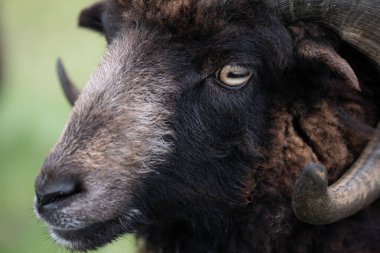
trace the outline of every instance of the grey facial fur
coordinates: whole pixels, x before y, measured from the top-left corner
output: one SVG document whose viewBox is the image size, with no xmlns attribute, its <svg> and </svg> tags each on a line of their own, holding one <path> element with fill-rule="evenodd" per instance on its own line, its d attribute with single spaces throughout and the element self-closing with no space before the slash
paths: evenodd
<svg viewBox="0 0 380 253">
<path fill-rule="evenodd" d="M 64 174 L 81 179 L 84 191 L 76 196 L 74 201 L 57 211 L 46 221 L 51 228 L 63 230 L 68 229 L 80 229 L 96 223 L 106 221 L 115 217 L 126 215 L 125 209 L 132 208 L 128 206 L 129 195 L 131 195 L 138 178 L 152 172 L 152 168 L 164 160 L 165 156 L 171 152 L 172 146 L 170 139 L 175 138 L 172 130 L 168 124 L 168 120 L 174 112 L 170 110 L 170 97 L 179 91 L 172 83 L 171 76 L 165 75 L 166 59 L 158 55 L 151 39 L 153 35 L 142 29 L 137 29 L 124 32 L 108 48 L 100 64 L 90 79 L 77 101 L 63 134 L 45 162 L 41 175 L 44 180 Z M 145 57 L 148 53 L 155 54 L 154 58 Z M 123 198 L 117 197 L 123 194 Z"/>
</svg>

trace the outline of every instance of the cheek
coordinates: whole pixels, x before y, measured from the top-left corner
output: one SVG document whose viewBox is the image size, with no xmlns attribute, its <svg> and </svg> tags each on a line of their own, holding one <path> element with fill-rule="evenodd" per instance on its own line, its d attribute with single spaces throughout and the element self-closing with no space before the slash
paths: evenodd
<svg viewBox="0 0 380 253">
<path fill-rule="evenodd" d="M 205 79 L 202 86 L 198 89 L 198 93 L 194 97 L 200 102 L 198 102 L 204 110 L 209 113 L 220 114 L 242 114 L 247 110 L 251 110 L 253 105 L 262 103 L 266 93 L 262 83 L 260 81 L 256 76 L 252 76 L 250 81 L 242 87 L 238 88 L 229 88 L 220 84 L 213 78 L 209 78 Z"/>
<path fill-rule="evenodd" d="M 140 202 L 144 201 L 147 205 L 149 210 L 154 210 L 158 213 L 168 214 L 173 210 L 182 210 L 185 205 L 196 205 L 205 209 L 212 208 L 217 203 L 224 205 L 240 205 L 245 200 L 247 185 L 246 179 L 253 159 L 253 154 L 248 154 L 243 146 L 246 145 L 246 133 L 252 122 L 257 125 L 261 124 L 257 121 L 262 121 L 263 95 L 253 95 L 253 87 L 240 92 L 240 99 L 237 94 L 228 94 L 223 91 L 223 103 L 218 103 L 210 94 L 217 88 L 209 87 L 200 87 L 184 93 L 175 107 L 177 111 L 173 115 L 171 121 L 174 133 L 173 151 L 164 162 L 155 167 L 153 171 L 141 180 L 139 193 L 141 197 Z M 231 96 L 235 96 L 236 101 L 231 101 Z M 256 99 L 254 103 L 252 97 Z"/>
<path fill-rule="evenodd" d="M 199 131 L 195 134 L 200 136 L 209 135 L 213 135 L 216 139 L 241 132 L 246 131 L 251 122 L 254 121 L 260 124 L 264 117 L 267 106 L 266 95 L 266 91 L 258 80 L 252 80 L 240 89 L 230 89 L 220 86 L 214 79 L 206 79 L 203 84 L 190 92 L 188 92 L 181 102 L 181 117 L 180 121 L 182 125 L 179 129 L 188 128 L 190 132 Z"/>
</svg>

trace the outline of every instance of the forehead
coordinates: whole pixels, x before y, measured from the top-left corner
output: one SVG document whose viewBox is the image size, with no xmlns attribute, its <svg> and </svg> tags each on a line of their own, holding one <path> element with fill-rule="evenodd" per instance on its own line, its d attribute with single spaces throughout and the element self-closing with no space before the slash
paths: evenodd
<svg viewBox="0 0 380 253">
<path fill-rule="evenodd" d="M 241 25 L 250 23 L 248 20 L 257 15 L 263 7 L 259 2 L 255 2 L 242 0 L 155 0 L 148 1 L 142 0 L 114 0 L 108 2 L 106 22 L 111 23 L 119 23 L 121 27 L 141 25 L 149 26 L 178 38 L 188 39 L 199 38 L 206 38 L 215 33 L 222 30 L 228 25 L 233 24 L 237 24 Z M 266 21 L 257 19 L 256 22 L 261 22 Z M 119 17 L 117 22 L 114 17 Z"/>
<path fill-rule="evenodd" d="M 268 27 L 274 17 L 264 14 L 268 11 L 258 2 L 253 3 L 240 0 L 209 0 L 205 1 L 199 0 L 176 0 L 172 1 L 158 0 L 145 1 L 141 0 L 116 0 L 108 2 L 103 21 L 110 26 L 117 24 L 118 28 L 113 28 L 113 38 L 119 38 L 125 36 L 130 36 L 130 30 L 146 31 L 146 35 L 137 32 L 138 36 L 130 37 L 129 42 L 145 49 L 139 53 L 148 57 L 153 55 L 180 54 L 183 60 L 188 56 L 192 58 L 203 59 L 220 54 L 234 51 L 236 53 L 243 52 L 248 56 L 247 47 L 251 46 L 250 42 L 256 43 L 262 39 L 255 31 L 257 27 Z M 146 43 L 144 47 L 139 44 L 145 43 L 148 39 L 155 42 L 152 44 Z"/>
</svg>

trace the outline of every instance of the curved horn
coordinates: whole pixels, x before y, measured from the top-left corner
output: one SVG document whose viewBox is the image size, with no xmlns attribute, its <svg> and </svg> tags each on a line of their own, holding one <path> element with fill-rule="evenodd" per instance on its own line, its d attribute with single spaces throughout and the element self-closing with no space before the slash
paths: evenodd
<svg viewBox="0 0 380 253">
<path fill-rule="evenodd" d="M 61 86 L 64 92 L 66 97 L 71 105 L 73 106 L 75 102 L 79 96 L 80 93 L 79 92 L 70 79 L 67 74 L 64 67 L 62 62 L 61 59 L 58 59 L 56 64 L 57 70 L 58 75 Z"/>
<path fill-rule="evenodd" d="M 292 203 L 295 214 L 302 221 L 312 224 L 326 224 L 335 222 L 358 212 L 380 196 L 380 124 L 378 124 L 373 140 L 367 146 L 357 161 L 346 174 L 332 186 L 328 187 L 326 169 L 320 165 L 308 165 L 297 180 L 294 191 Z M 368 57 L 380 68 L 380 12 L 378 8 L 380 4 L 380 0 L 294 0 L 263 0 L 287 21 L 293 21 L 303 19 L 313 20 L 326 25 L 339 34 L 342 40 L 350 44 Z"/>
<path fill-rule="evenodd" d="M 313 164 L 308 165 L 297 180 L 293 194 L 293 209 L 300 220 L 310 224 L 329 224 L 354 214 L 367 206 L 380 196 L 380 123 L 377 128 L 373 139 L 367 146 L 353 166 L 334 184 L 328 187 L 327 172 L 323 165 Z"/>
<path fill-rule="evenodd" d="M 359 1 L 355 0 L 262 0 L 271 7 L 281 16 L 287 21 L 292 21 L 304 19 L 313 20 L 325 24 L 339 34 L 341 39 L 355 47 L 375 62 L 379 68 L 380 64 L 380 26 L 378 25 L 380 21 L 380 11 L 379 13 L 380 0 L 363 0 Z"/>
</svg>

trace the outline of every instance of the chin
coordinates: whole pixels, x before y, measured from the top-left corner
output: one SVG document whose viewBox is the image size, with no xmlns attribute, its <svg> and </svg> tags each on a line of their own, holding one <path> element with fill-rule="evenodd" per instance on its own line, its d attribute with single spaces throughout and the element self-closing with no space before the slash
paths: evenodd
<svg viewBox="0 0 380 253">
<path fill-rule="evenodd" d="M 127 228 L 124 225 L 121 218 L 117 219 L 101 223 L 97 223 L 84 228 L 76 229 L 62 229 L 50 227 L 49 229 L 52 239 L 58 244 L 70 250 L 75 251 L 83 251 L 93 250 L 103 246 L 108 243 L 116 239 L 122 235 L 129 232 L 133 230 L 131 227 Z"/>
</svg>

